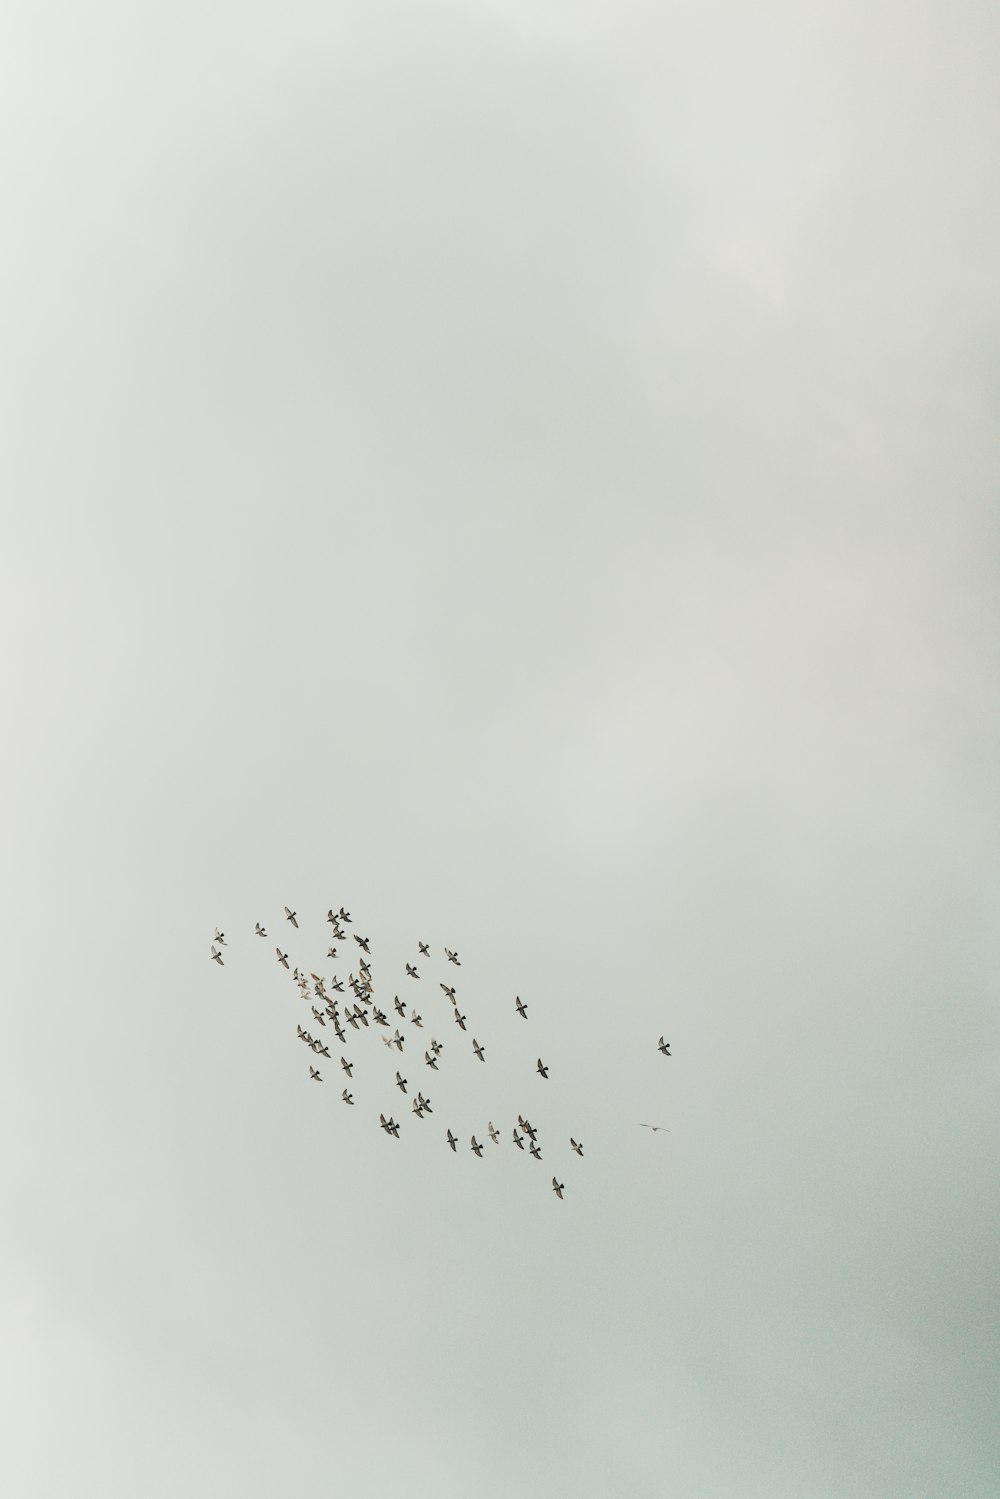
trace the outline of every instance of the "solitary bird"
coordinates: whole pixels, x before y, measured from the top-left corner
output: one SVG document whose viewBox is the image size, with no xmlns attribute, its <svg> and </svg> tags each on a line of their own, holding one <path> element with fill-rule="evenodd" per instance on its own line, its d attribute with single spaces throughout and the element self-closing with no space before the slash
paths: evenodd
<svg viewBox="0 0 1000 1499">
<path fill-rule="evenodd" d="M 267 935 L 265 928 L 258 922 L 255 925 L 255 934 L 261 937 L 266 937 Z"/>
<path fill-rule="evenodd" d="M 446 956 L 448 960 L 457 966 L 461 966 L 456 952 L 450 950 L 445 947 Z"/>
<path fill-rule="evenodd" d="M 542 1158 L 541 1153 L 536 1143 L 533 1139 L 529 1145 L 529 1153 L 536 1159 L 541 1160 Z"/>
<path fill-rule="evenodd" d="M 640 1123 L 640 1127 L 648 1128 L 655 1132 L 661 1131 L 662 1132 L 671 1132 L 668 1128 L 644 1123 Z"/>
<path fill-rule="evenodd" d="M 490 1136 L 494 1144 L 498 1144 L 500 1138 L 499 1133 L 490 1120 L 488 1127 Z"/>
<path fill-rule="evenodd" d="M 286 906 L 284 908 L 286 919 L 291 922 L 294 927 L 298 929 L 298 925 L 296 913 L 292 911 Z"/>
<path fill-rule="evenodd" d="M 406 971 L 407 975 L 419 979 L 419 974 L 416 967 L 407 962 L 406 965 Z"/>
<path fill-rule="evenodd" d="M 402 1078 L 398 1070 L 396 1073 L 396 1084 L 402 1093 L 406 1094 L 407 1084 L 407 1080 Z"/>
<path fill-rule="evenodd" d="M 457 1138 L 452 1133 L 449 1128 L 447 1131 L 447 1142 L 454 1153 L 456 1151 L 457 1143 Z"/>
<path fill-rule="evenodd" d="M 543 1079 L 548 1079 L 548 1067 L 544 1065 L 540 1057 L 537 1061 L 537 1070 Z"/>
<path fill-rule="evenodd" d="M 483 1151 L 483 1145 L 478 1143 L 474 1135 L 473 1134 L 471 1141 L 471 1147 L 474 1153 L 481 1158 Z"/>
<path fill-rule="evenodd" d="M 582 1158 L 584 1153 L 581 1142 L 577 1142 L 570 1136 L 570 1143 L 573 1150 Z"/>
<path fill-rule="evenodd" d="M 658 1050 L 667 1057 L 671 1055 L 669 1047 L 669 1043 L 665 1042 L 662 1034 L 658 1043 Z"/>
<path fill-rule="evenodd" d="M 288 968 L 288 953 L 282 954 L 280 948 L 276 948 L 278 960 L 287 970 Z"/>
<path fill-rule="evenodd" d="M 525 1147 L 524 1148 L 523 1138 L 518 1133 L 516 1127 L 513 1131 L 513 1141 L 517 1147 L 523 1151 Z"/>
<path fill-rule="evenodd" d="M 350 1079 L 352 1076 L 353 1067 L 354 1063 L 348 1061 L 341 1055 L 340 1061 L 343 1069 Z"/>
<path fill-rule="evenodd" d="M 559 1184 L 554 1176 L 552 1182 L 554 1191 L 559 1199 L 563 1201 L 563 1196 L 564 1184 Z"/>
<path fill-rule="evenodd" d="M 480 1061 L 484 1063 L 484 1050 L 473 1037 L 473 1049 L 475 1054 Z"/>
<path fill-rule="evenodd" d="M 342 1097 L 343 1101 L 349 1105 L 353 1105 L 353 1096 L 346 1088 L 343 1090 Z"/>
<path fill-rule="evenodd" d="M 515 1005 L 518 1012 L 522 1018 L 527 1019 L 527 1007 L 520 999 L 518 995 L 515 1000 Z"/>
<path fill-rule="evenodd" d="M 216 946 L 212 943 L 211 954 L 211 959 L 220 964 L 220 966 L 224 966 L 223 959 L 221 953 Z"/>
<path fill-rule="evenodd" d="M 436 1056 L 432 1056 L 429 1052 L 425 1052 L 425 1061 L 427 1065 L 437 1071 L 437 1060 Z"/>
<path fill-rule="evenodd" d="M 429 945 L 418 940 L 418 946 L 419 950 L 422 955 L 429 956 Z"/>
<path fill-rule="evenodd" d="M 321 1075 L 318 1070 L 310 1065 L 310 1077 L 314 1080 L 318 1080 L 322 1081 Z"/>
</svg>

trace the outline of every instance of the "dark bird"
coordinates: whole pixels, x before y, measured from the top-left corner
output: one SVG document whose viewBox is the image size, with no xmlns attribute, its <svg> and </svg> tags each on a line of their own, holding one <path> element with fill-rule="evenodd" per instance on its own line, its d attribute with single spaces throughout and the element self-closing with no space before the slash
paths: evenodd
<svg viewBox="0 0 1000 1499">
<path fill-rule="evenodd" d="M 322 1081 L 321 1075 L 318 1070 L 310 1065 L 310 1077 L 314 1080 L 318 1080 Z"/>
<path fill-rule="evenodd" d="M 326 1044 L 321 1043 L 315 1048 L 318 1054 L 328 1058 L 331 1056 L 329 1049 Z"/>
<path fill-rule="evenodd" d="M 426 944 L 418 940 L 418 946 L 419 950 L 422 955 L 429 956 L 429 946 Z"/>
<path fill-rule="evenodd" d="M 417 1099 L 423 1109 L 428 1113 L 432 1113 L 433 1111 L 429 1098 L 425 1098 L 423 1094 L 418 1091 Z"/>
<path fill-rule="evenodd" d="M 454 987 L 448 986 L 441 982 L 439 986 L 453 1004 L 456 1002 L 456 995 Z"/>
<path fill-rule="evenodd" d="M 365 953 L 370 953 L 369 939 L 360 937 L 356 934 L 354 934 L 354 939 Z"/>
<path fill-rule="evenodd" d="M 414 1097 L 412 1101 L 412 1111 L 417 1117 L 422 1118 L 424 1112 L 423 1107 L 419 1102 L 418 1098 Z"/>
<path fill-rule="evenodd" d="M 315 1019 L 321 1024 L 325 1026 L 325 1019 L 323 1013 L 318 1010 L 315 1006 L 310 1006 Z"/>
<path fill-rule="evenodd" d="M 373 1008 L 373 1017 L 377 1025 L 388 1026 L 388 1021 L 386 1015 L 382 1011 L 377 1008 Z"/>
<path fill-rule="evenodd" d="M 353 1011 L 345 1013 L 346 1022 L 352 1026 L 356 1031 L 358 1028 L 358 1021 Z"/>
<path fill-rule="evenodd" d="M 440 1054 L 443 1049 L 443 1044 L 438 1042 L 432 1037 L 430 1044 L 430 1050 L 434 1053 L 435 1057 L 440 1055 Z"/>
<path fill-rule="evenodd" d="M 518 1115 L 518 1121 L 523 1131 L 533 1140 L 536 1138 L 536 1131 L 524 1117 Z"/>
<path fill-rule="evenodd" d="M 212 943 L 211 952 L 211 959 L 217 962 L 220 966 L 224 966 L 223 959 L 221 953 L 216 946 Z"/>
<path fill-rule="evenodd" d="M 343 1069 L 349 1078 L 352 1076 L 353 1067 L 354 1063 L 341 1056 L 340 1061 Z"/>
<path fill-rule="evenodd" d="M 267 935 L 266 931 L 258 921 L 255 926 L 255 933 L 260 937 L 266 937 Z"/>
<path fill-rule="evenodd" d="M 346 1088 L 343 1090 L 342 1097 L 343 1101 L 349 1105 L 353 1105 L 353 1096 Z"/>
<path fill-rule="evenodd" d="M 445 947 L 446 956 L 448 960 L 457 966 L 461 966 L 456 952 L 450 950 Z"/>
<path fill-rule="evenodd" d="M 339 918 L 344 921 L 350 923 L 352 919 L 350 915 L 342 905 L 339 911 Z"/>
<path fill-rule="evenodd" d="M 650 1124 L 640 1123 L 640 1127 L 648 1128 L 655 1132 L 670 1132 L 669 1128 L 658 1126 L 654 1126 Z"/>
<path fill-rule="evenodd" d="M 334 1025 L 335 1033 L 338 1039 L 342 1044 L 346 1044 L 346 1034 L 343 1030 L 338 1020 L 334 1020 Z"/>
<path fill-rule="evenodd" d="M 415 1027 L 422 1028 L 422 1017 L 419 1015 L 411 1008 L 410 1021 Z"/>
<path fill-rule="evenodd" d="M 484 1149 L 483 1145 L 478 1143 L 474 1135 L 473 1134 L 471 1141 L 471 1147 L 474 1153 L 481 1158 Z"/>
<path fill-rule="evenodd" d="M 403 1048 L 404 1040 L 397 1028 L 392 1039 L 392 1044 L 394 1044 L 399 1052 L 402 1052 Z"/>
<path fill-rule="evenodd" d="M 461 1015 L 456 1008 L 455 1017 L 456 1022 L 464 1032 L 466 1029 L 466 1017 Z"/>
<path fill-rule="evenodd" d="M 457 1138 L 452 1133 L 449 1128 L 447 1131 L 447 1142 L 454 1153 L 456 1151 L 457 1143 Z"/>
<path fill-rule="evenodd" d="M 338 918 L 333 911 L 331 907 L 327 913 L 326 919 L 331 925 L 336 926 L 338 923 Z"/>
<path fill-rule="evenodd" d="M 473 1037 L 473 1049 L 475 1054 L 480 1061 L 484 1062 L 484 1050 Z"/>
<path fill-rule="evenodd" d="M 328 958 L 335 959 L 337 956 L 337 950 L 335 946 L 330 946 L 327 953 Z"/>
<path fill-rule="evenodd" d="M 294 927 L 298 929 L 298 925 L 296 913 L 291 911 L 286 905 L 284 908 L 286 919 L 291 922 Z"/>
<path fill-rule="evenodd" d="M 425 1052 L 425 1061 L 427 1065 L 437 1071 L 437 1061 L 436 1056 L 432 1056 L 429 1052 Z"/>
<path fill-rule="evenodd" d="M 287 970 L 288 968 L 288 954 L 282 954 L 280 948 L 276 948 L 278 960 Z"/>
<path fill-rule="evenodd" d="M 548 1067 L 542 1063 L 540 1057 L 537 1062 L 537 1070 L 541 1077 L 547 1080 L 548 1076 Z"/>
<path fill-rule="evenodd" d="M 344 985 L 335 974 L 331 982 L 331 986 L 335 991 L 343 993 L 344 991 Z"/>
<path fill-rule="evenodd" d="M 584 1153 L 581 1142 L 577 1142 L 570 1136 L 570 1143 L 573 1150 L 582 1158 Z"/>
<path fill-rule="evenodd" d="M 384 1114 L 380 1114 L 380 1125 L 387 1134 L 391 1134 L 393 1131 L 393 1122 L 391 1118 L 387 1121 Z"/>
<path fill-rule="evenodd" d="M 405 1005 L 400 1001 L 398 995 L 394 999 L 394 1007 L 396 1011 L 401 1017 L 405 1019 L 406 1010 L 405 1009 Z"/>
<path fill-rule="evenodd" d="M 407 1080 L 402 1078 L 398 1070 L 396 1073 L 396 1085 L 405 1095 L 407 1088 Z"/>
<path fill-rule="evenodd" d="M 666 1056 L 670 1056 L 669 1043 L 665 1042 L 662 1034 L 658 1043 L 658 1050 Z"/>
<path fill-rule="evenodd" d="M 406 971 L 407 975 L 419 979 L 419 974 L 417 970 L 414 966 L 407 962 L 406 965 Z"/>
<path fill-rule="evenodd" d="M 529 1152 L 536 1159 L 541 1160 L 542 1158 L 541 1153 L 535 1141 L 531 1140 L 529 1147 Z"/>
<path fill-rule="evenodd" d="M 552 1182 L 554 1191 L 559 1199 L 563 1201 L 563 1196 L 564 1184 L 559 1184 L 554 1176 Z"/>
<path fill-rule="evenodd" d="M 523 1151 L 524 1147 L 523 1138 L 518 1133 L 516 1127 L 513 1132 L 513 1141 L 517 1147 Z"/>
<path fill-rule="evenodd" d="M 520 999 L 518 995 L 515 1000 L 515 1005 L 518 1012 L 522 1018 L 527 1019 L 527 1007 Z"/>
</svg>

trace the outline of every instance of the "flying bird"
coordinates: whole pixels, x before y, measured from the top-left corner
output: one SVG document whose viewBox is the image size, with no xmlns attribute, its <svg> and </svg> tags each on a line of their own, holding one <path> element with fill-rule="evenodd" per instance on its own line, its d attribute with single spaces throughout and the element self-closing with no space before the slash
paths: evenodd
<svg viewBox="0 0 1000 1499">
<path fill-rule="evenodd" d="M 480 1061 L 484 1063 L 484 1050 L 473 1037 L 473 1049 L 475 1054 Z"/>
<path fill-rule="evenodd" d="M 500 1138 L 499 1133 L 490 1120 L 488 1127 L 490 1136 L 494 1144 L 498 1144 Z"/>
<path fill-rule="evenodd" d="M 335 946 L 330 946 L 327 953 L 328 958 L 335 959 L 337 956 L 337 950 Z"/>
<path fill-rule="evenodd" d="M 473 1134 L 471 1141 L 471 1147 L 474 1153 L 481 1158 L 483 1151 L 483 1145 L 478 1143 L 474 1135 Z"/>
<path fill-rule="evenodd" d="M 448 960 L 457 966 L 461 966 L 456 952 L 450 950 L 445 947 L 446 956 Z"/>
<path fill-rule="evenodd" d="M 419 974 L 417 970 L 414 966 L 407 962 L 406 965 L 406 971 L 407 975 L 419 979 Z"/>
<path fill-rule="evenodd" d="M 396 1084 L 402 1093 L 406 1094 L 407 1080 L 402 1078 L 398 1070 L 396 1073 Z"/>
<path fill-rule="evenodd" d="M 402 1052 L 403 1049 L 404 1039 L 396 1028 L 392 1042 L 396 1047 L 398 1051 Z"/>
<path fill-rule="evenodd" d="M 453 1004 L 456 1002 L 456 995 L 454 987 L 447 986 L 443 982 L 438 985 Z"/>
<path fill-rule="evenodd" d="M 369 939 L 360 937 L 356 934 L 354 934 L 354 939 L 365 953 L 370 953 Z"/>
<path fill-rule="evenodd" d="M 525 1147 L 524 1148 L 523 1138 L 518 1133 L 516 1127 L 513 1132 L 513 1141 L 517 1147 L 523 1151 Z"/>
<path fill-rule="evenodd" d="M 564 1184 L 559 1184 L 555 1176 L 552 1179 L 553 1189 L 555 1193 L 560 1200 L 563 1200 L 563 1196 Z"/>
<path fill-rule="evenodd" d="M 225 940 L 224 935 L 217 927 L 215 931 L 214 942 L 221 946 L 228 945 Z"/>
<path fill-rule="evenodd" d="M 518 995 L 515 1000 L 515 1007 L 522 1018 L 527 1019 L 527 1007 L 520 999 Z"/>
<path fill-rule="evenodd" d="M 423 1093 L 418 1091 L 417 1099 L 423 1109 L 429 1113 L 433 1112 L 430 1101 L 429 1099 L 424 1097 Z"/>
<path fill-rule="evenodd" d="M 425 1052 L 425 1061 L 427 1065 L 437 1071 L 437 1060 L 436 1056 L 432 1056 L 429 1052 Z"/>
<path fill-rule="evenodd" d="M 287 970 L 288 968 L 288 953 L 282 954 L 280 948 L 276 948 L 278 960 Z"/>
<path fill-rule="evenodd" d="M 570 1136 L 570 1143 L 573 1150 L 582 1158 L 584 1153 L 581 1142 L 577 1142 Z"/>
<path fill-rule="evenodd" d="M 265 929 L 258 921 L 255 926 L 255 934 L 266 939 L 267 934 Z"/>
<path fill-rule="evenodd" d="M 547 1079 L 549 1068 L 544 1064 L 540 1058 L 537 1061 L 537 1070 L 543 1079 Z"/>
<path fill-rule="evenodd" d="M 438 1042 L 432 1037 L 430 1044 L 430 1050 L 434 1053 L 435 1057 L 439 1055 L 443 1049 L 443 1044 Z"/>
<path fill-rule="evenodd" d="M 298 929 L 297 915 L 286 906 L 284 908 L 286 919 L 291 922 L 294 927 Z"/>
<path fill-rule="evenodd" d="M 405 1019 L 405 1006 L 399 999 L 397 995 L 394 1000 L 394 1007 L 396 1011 L 401 1017 Z"/>
<path fill-rule="evenodd" d="M 671 1132 L 667 1127 L 655 1126 L 644 1123 L 640 1123 L 640 1127 L 648 1128 L 655 1132 L 661 1131 L 664 1132 Z"/>
<path fill-rule="evenodd" d="M 412 1111 L 417 1117 L 422 1118 L 424 1110 L 417 1097 L 414 1097 L 412 1101 Z"/>
<path fill-rule="evenodd" d="M 310 1065 L 310 1077 L 313 1079 L 322 1081 L 321 1075 L 318 1070 Z"/>
<path fill-rule="evenodd" d="M 658 1043 L 658 1050 L 667 1057 L 671 1055 L 669 1047 L 669 1043 L 665 1042 L 662 1034 Z"/>
<path fill-rule="evenodd" d="M 342 1097 L 343 1101 L 349 1105 L 353 1105 L 353 1096 L 346 1088 L 343 1090 Z"/>
<path fill-rule="evenodd" d="M 350 915 L 342 905 L 339 910 L 339 915 L 340 919 L 350 923 L 352 919 Z"/>
<path fill-rule="evenodd" d="M 352 1072 L 354 1063 L 349 1061 L 342 1056 L 341 1056 L 340 1061 L 343 1069 L 349 1078 L 352 1077 Z"/>
<path fill-rule="evenodd" d="M 449 1128 L 447 1131 L 447 1142 L 454 1153 L 456 1151 L 457 1143 L 457 1138 L 452 1133 Z"/>
<path fill-rule="evenodd" d="M 541 1153 L 536 1142 L 532 1139 L 529 1145 L 529 1153 L 536 1159 L 541 1160 L 542 1158 Z"/>
<path fill-rule="evenodd" d="M 456 1022 L 464 1032 L 466 1029 L 466 1017 L 460 1014 L 456 1006 L 455 1017 Z"/>
<path fill-rule="evenodd" d="M 429 945 L 418 940 L 418 946 L 419 950 L 422 955 L 429 956 Z"/>
<path fill-rule="evenodd" d="M 416 1011 L 411 1008 L 410 1021 L 415 1027 L 422 1028 L 422 1017 L 415 1012 Z"/>
<path fill-rule="evenodd" d="M 221 953 L 216 946 L 212 943 L 211 954 L 211 959 L 217 962 L 220 966 L 224 966 L 223 959 Z"/>
</svg>

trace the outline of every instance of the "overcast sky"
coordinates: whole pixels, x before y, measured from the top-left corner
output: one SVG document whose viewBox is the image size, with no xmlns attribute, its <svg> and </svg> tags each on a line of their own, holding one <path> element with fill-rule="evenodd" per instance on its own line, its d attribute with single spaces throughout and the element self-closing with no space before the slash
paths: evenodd
<svg viewBox="0 0 1000 1499">
<path fill-rule="evenodd" d="M 0 1111 L 4 1197 L 0 1252 L 1 1490 L 17 1499 L 264 1499 L 307 1492 L 435 1499 L 995 1499 L 1000 1461 L 1000 1201 L 998 542 L 998 12 L 986 3 L 484 0 L 462 4 L 53 4 L 7 6 L 0 57 L 3 696 Z M 404 1068 L 436 1108 L 418 1121 L 391 1083 L 397 1057 L 352 1032 L 354 1109 L 343 1106 L 337 1051 L 315 1085 L 295 1025 L 311 1018 L 256 920 L 305 968 L 331 974 L 325 911 L 344 903 L 370 942 L 378 997 L 402 993 L 445 1044 L 439 1077 L 424 1067 L 410 1026 Z M 510 1140 L 518 1112 L 540 1130 L 541 1164 Z M 471 1027 L 462 1035 L 437 982 L 451 976 Z M 419 982 L 404 975 L 420 938 L 433 948 Z M 226 933 L 225 967 L 209 961 L 216 924 Z M 398 1142 L 377 1127 L 381 1109 L 402 1120 Z"/>
</svg>

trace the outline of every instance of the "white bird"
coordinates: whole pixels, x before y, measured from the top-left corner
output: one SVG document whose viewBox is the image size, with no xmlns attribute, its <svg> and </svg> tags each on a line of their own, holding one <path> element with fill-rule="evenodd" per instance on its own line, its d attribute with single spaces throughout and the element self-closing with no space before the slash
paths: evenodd
<svg viewBox="0 0 1000 1499">
<path fill-rule="evenodd" d="M 327 954 L 328 958 L 335 959 L 337 956 L 337 950 L 335 946 L 328 947 L 328 952 Z"/>
<path fill-rule="evenodd" d="M 443 1049 L 443 1044 L 438 1042 L 432 1037 L 430 1044 L 430 1049 L 437 1057 Z"/>
<path fill-rule="evenodd" d="M 498 1144 L 500 1138 L 499 1133 L 490 1120 L 488 1127 L 490 1136 L 494 1144 Z"/>
<path fill-rule="evenodd" d="M 456 1002 L 456 993 L 454 987 L 447 986 L 443 982 L 438 985 L 453 1004 Z"/>
<path fill-rule="evenodd" d="M 223 958 L 217 947 L 213 943 L 211 950 L 211 959 L 220 964 L 220 966 L 224 966 Z"/>
<path fill-rule="evenodd" d="M 405 1006 L 399 999 L 397 995 L 394 999 L 394 1007 L 398 1015 L 405 1020 L 406 1016 Z"/>
<path fill-rule="evenodd" d="M 464 1032 L 466 1029 L 466 1017 L 460 1014 L 456 1006 L 455 1017 L 456 1022 Z"/>
<path fill-rule="evenodd" d="M 563 1201 L 563 1196 L 564 1184 L 559 1184 L 554 1176 L 552 1182 L 554 1191 L 559 1199 Z"/>
<path fill-rule="evenodd" d="M 298 925 L 296 913 L 291 911 L 286 905 L 284 908 L 286 919 L 291 922 L 294 927 L 298 929 Z"/>
<path fill-rule="evenodd" d="M 392 1042 L 396 1047 L 398 1051 L 402 1052 L 403 1049 L 404 1039 L 396 1028 Z"/>
</svg>

